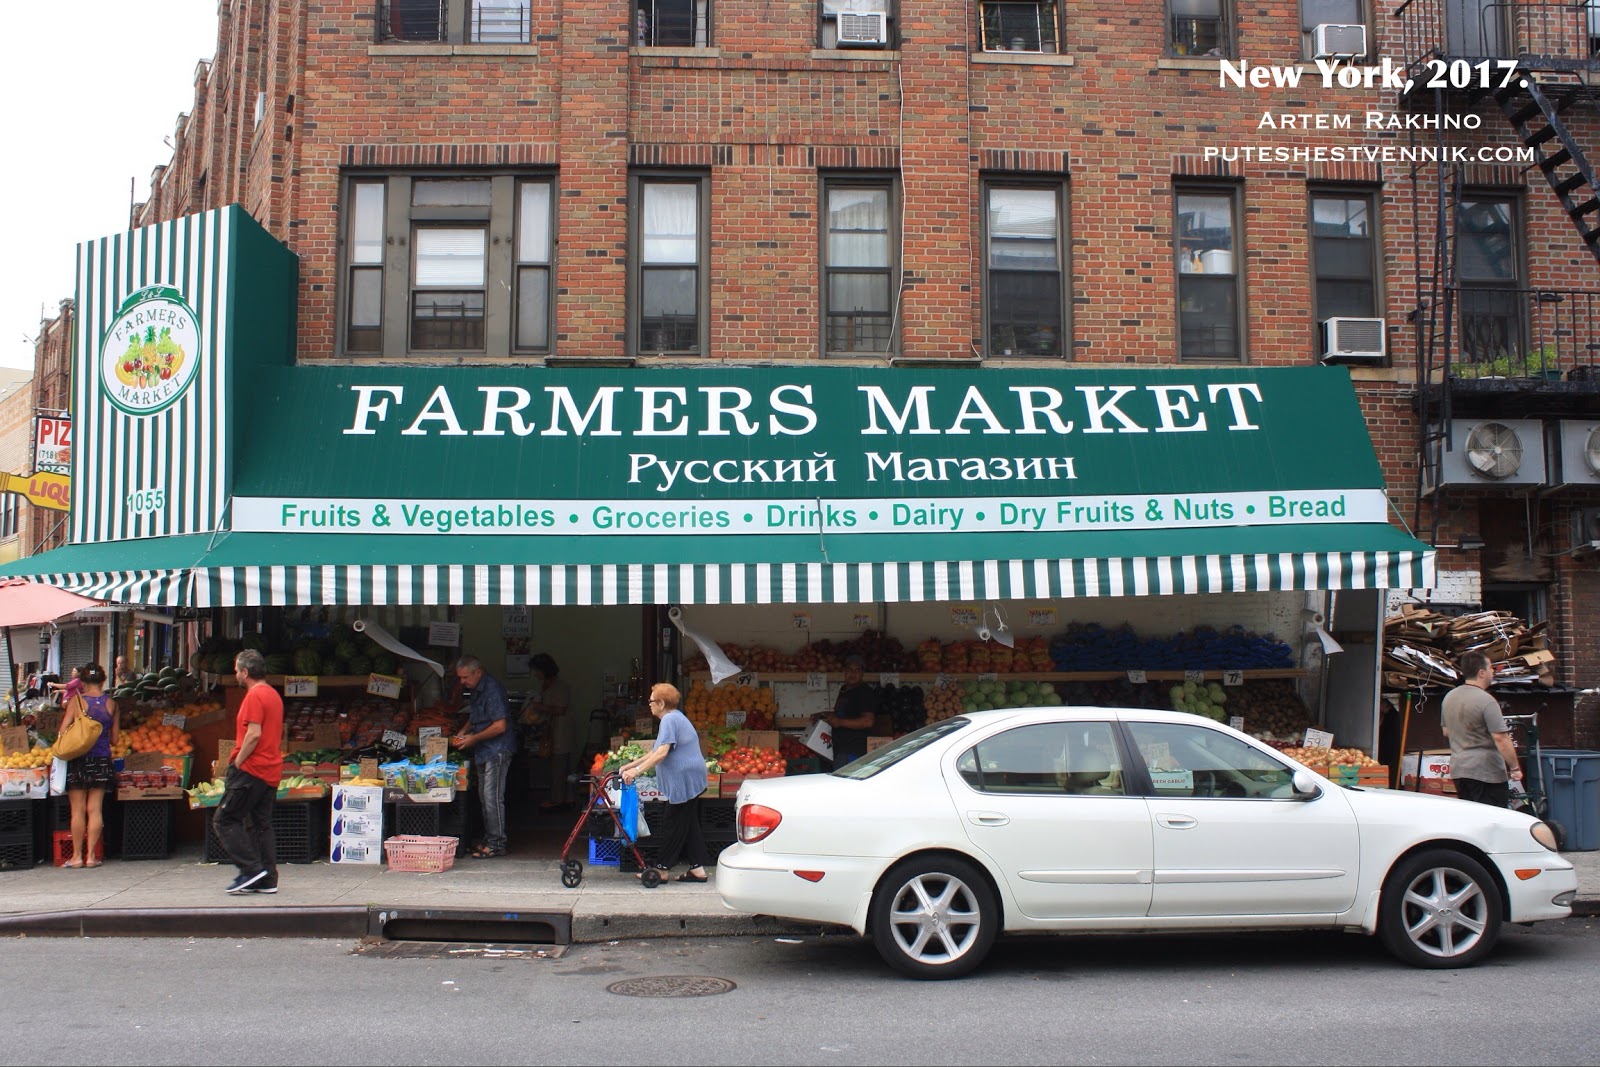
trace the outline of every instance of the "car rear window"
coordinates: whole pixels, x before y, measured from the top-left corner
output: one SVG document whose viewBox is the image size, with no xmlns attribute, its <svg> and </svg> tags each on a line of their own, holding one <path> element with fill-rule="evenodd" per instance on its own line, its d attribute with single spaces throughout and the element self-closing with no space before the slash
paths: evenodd
<svg viewBox="0 0 1600 1067">
<path fill-rule="evenodd" d="M 938 740 L 970 725 L 970 720 L 959 716 L 925 726 L 901 737 L 834 771 L 834 776 L 856 779 L 867 779 L 879 773 Z"/>
</svg>

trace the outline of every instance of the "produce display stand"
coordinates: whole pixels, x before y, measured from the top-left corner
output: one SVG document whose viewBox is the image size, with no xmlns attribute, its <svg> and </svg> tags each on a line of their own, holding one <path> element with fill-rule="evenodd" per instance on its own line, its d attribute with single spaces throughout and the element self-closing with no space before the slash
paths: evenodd
<svg viewBox="0 0 1600 1067">
<path fill-rule="evenodd" d="M 329 822 L 329 802 L 325 800 L 293 800 L 279 801 L 274 805 L 272 822 L 275 839 L 276 857 L 278 863 L 305 864 L 326 859 Z M 205 830 L 203 862 L 231 862 L 216 834 L 214 825 L 215 808 L 201 808 Z"/>
</svg>

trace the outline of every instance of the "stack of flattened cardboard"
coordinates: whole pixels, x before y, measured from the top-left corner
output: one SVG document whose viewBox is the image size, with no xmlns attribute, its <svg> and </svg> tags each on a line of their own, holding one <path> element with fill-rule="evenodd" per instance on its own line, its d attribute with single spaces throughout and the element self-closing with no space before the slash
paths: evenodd
<svg viewBox="0 0 1600 1067">
<path fill-rule="evenodd" d="M 1485 653 L 1496 667 L 1495 684 L 1529 684 L 1554 685 L 1554 655 L 1548 649 L 1548 622 L 1530 625 L 1508 612 L 1488 611 L 1449 617 L 1409 603 L 1385 621 L 1384 684 L 1390 688 L 1408 688 L 1427 685 L 1453 685 L 1461 681 L 1457 665 L 1462 654 L 1474 651 Z"/>
</svg>

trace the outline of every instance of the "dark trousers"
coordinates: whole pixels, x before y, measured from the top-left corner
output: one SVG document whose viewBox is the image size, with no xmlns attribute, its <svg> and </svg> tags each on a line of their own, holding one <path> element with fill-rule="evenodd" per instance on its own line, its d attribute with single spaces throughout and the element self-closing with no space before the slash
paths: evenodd
<svg viewBox="0 0 1600 1067">
<path fill-rule="evenodd" d="M 275 838 L 271 822 L 278 787 L 232 765 L 227 772 L 224 795 L 214 816 L 214 826 L 219 842 L 242 873 L 249 874 L 265 869 L 276 878 Z"/>
<path fill-rule="evenodd" d="M 700 798 L 696 797 L 686 802 L 667 805 L 664 826 L 659 828 L 651 826 L 652 836 L 660 843 L 656 863 L 663 867 L 672 867 L 682 860 L 687 862 L 690 868 L 703 867 L 710 862 L 700 823 Z"/>
<path fill-rule="evenodd" d="M 1510 797 L 1509 786 L 1507 782 L 1491 783 L 1465 778 L 1453 778 L 1458 798 L 1503 808 L 1509 807 Z"/>
</svg>

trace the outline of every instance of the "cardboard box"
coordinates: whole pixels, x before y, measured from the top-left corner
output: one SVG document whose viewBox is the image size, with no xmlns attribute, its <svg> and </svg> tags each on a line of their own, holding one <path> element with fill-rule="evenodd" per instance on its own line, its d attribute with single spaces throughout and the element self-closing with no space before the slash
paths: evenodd
<svg viewBox="0 0 1600 1067">
<path fill-rule="evenodd" d="M 813 723 L 801 740 L 804 745 L 824 759 L 832 760 L 833 756 L 832 728 L 824 719 Z"/>
<path fill-rule="evenodd" d="M 1448 749 L 1426 750 L 1421 754 L 1422 767 L 1421 774 L 1422 779 L 1448 779 L 1450 775 L 1450 753 Z M 1418 753 L 1403 754 L 1401 766 L 1402 779 L 1414 779 L 1418 776 Z"/>
<path fill-rule="evenodd" d="M 781 735 L 777 730 L 758 731 L 738 730 L 735 735 L 735 745 L 756 748 L 778 748 L 781 742 Z"/>
<path fill-rule="evenodd" d="M 780 731 L 805 731 L 811 726 L 812 720 L 810 715 L 799 715 L 795 716 L 779 715 L 774 718 L 774 727 Z"/>
<path fill-rule="evenodd" d="M 118 773 L 117 800 L 122 801 L 155 800 L 176 800 L 185 798 L 184 784 L 187 774 L 188 756 L 169 756 L 153 753 L 131 753 L 124 759 L 124 770 Z"/>
<path fill-rule="evenodd" d="M 37 768 L 0 768 L 0 800 L 44 799 L 48 796 L 49 784 L 49 767 L 39 767 Z"/>
</svg>

